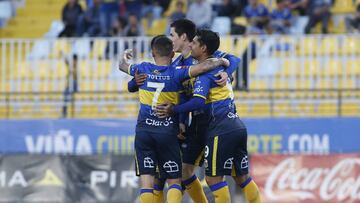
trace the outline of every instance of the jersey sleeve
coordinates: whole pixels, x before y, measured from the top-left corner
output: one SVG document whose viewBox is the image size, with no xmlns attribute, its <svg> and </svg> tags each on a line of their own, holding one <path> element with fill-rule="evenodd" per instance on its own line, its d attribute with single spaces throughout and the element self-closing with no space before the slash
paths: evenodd
<svg viewBox="0 0 360 203">
<path fill-rule="evenodd" d="M 225 52 L 220 51 L 216 51 L 214 54 L 215 57 L 220 58 L 226 58 L 230 63 L 229 67 L 226 67 L 225 70 L 230 78 L 232 75 L 237 69 L 241 60 L 241 59 L 231 54 L 229 54 Z"/>
<path fill-rule="evenodd" d="M 145 65 L 148 63 L 143 62 L 145 63 L 137 64 L 131 64 L 128 69 L 128 74 L 132 76 L 135 76 L 136 72 L 141 69 L 141 67 L 147 66 Z"/>
<path fill-rule="evenodd" d="M 191 74 L 190 73 L 191 66 L 176 66 L 175 69 L 175 78 L 178 80 L 182 81 L 192 78 Z"/>
<path fill-rule="evenodd" d="M 227 59 L 228 61 L 229 59 L 230 64 L 227 68 L 226 66 L 225 72 L 226 71 L 229 77 L 232 77 L 232 75 L 237 69 L 241 60 L 241 59 L 233 55 L 229 54 L 228 54 L 223 57 Z"/>
<path fill-rule="evenodd" d="M 204 74 L 197 77 L 194 84 L 194 91 L 193 96 L 201 97 L 202 98 L 206 100 L 207 97 L 209 93 L 210 87 L 210 82 L 211 84 L 210 78 L 206 75 L 208 74 Z"/>
<path fill-rule="evenodd" d="M 136 83 L 135 78 L 134 78 L 128 82 L 128 91 L 131 92 L 136 92 L 140 89 L 139 88 Z"/>
</svg>

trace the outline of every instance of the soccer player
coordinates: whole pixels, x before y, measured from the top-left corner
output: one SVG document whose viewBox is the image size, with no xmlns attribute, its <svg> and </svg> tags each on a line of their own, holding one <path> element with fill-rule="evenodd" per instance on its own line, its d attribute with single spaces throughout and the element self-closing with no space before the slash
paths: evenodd
<svg viewBox="0 0 360 203">
<path fill-rule="evenodd" d="M 261 202 L 258 187 L 248 174 L 247 143 L 247 131 L 245 126 L 236 113 L 236 109 L 233 100 L 233 93 L 231 85 L 229 81 L 226 86 L 222 87 L 214 82 L 218 79 L 214 75 L 224 70 L 222 66 L 198 77 L 195 82 L 193 99 L 181 105 L 174 105 L 170 103 L 156 106 L 157 114 L 161 117 L 179 113 L 188 112 L 198 109 L 204 109 L 208 121 L 207 136 L 205 151 L 205 168 L 206 180 L 215 198 L 215 203 L 229 203 L 231 200 L 229 190 L 227 184 L 224 180 L 224 175 L 232 176 L 237 184 L 243 189 L 247 201 L 251 203 L 257 203 Z M 192 56 L 200 62 L 202 62 L 211 57 L 214 52 L 218 49 L 220 42 L 218 35 L 212 31 L 206 30 L 199 30 L 196 35 L 192 43 Z"/>
<path fill-rule="evenodd" d="M 169 185 L 169 189 L 167 195 L 168 202 L 175 203 L 180 203 L 182 198 L 181 181 L 181 173 L 182 169 L 180 151 L 176 135 L 179 132 L 178 115 L 171 116 L 164 118 L 159 118 L 156 114 L 154 110 L 157 105 L 166 101 L 169 101 L 175 104 L 179 104 L 179 92 L 182 88 L 181 82 L 206 72 L 220 65 L 228 65 L 227 59 L 214 59 L 208 60 L 203 63 L 186 68 L 178 67 L 175 68 L 171 66 L 172 58 L 174 55 L 172 41 L 165 36 L 157 36 L 152 40 L 151 45 L 152 52 L 156 65 L 151 63 L 143 63 L 130 65 L 129 61 L 132 57 L 131 50 L 126 50 L 119 64 L 120 70 L 134 76 L 136 72 L 148 74 L 144 84 L 139 87 L 139 98 L 141 104 L 136 127 L 135 146 L 135 152 L 136 174 L 140 176 L 141 189 L 140 198 L 140 203 L 154 203 L 154 198 L 153 189 L 156 166 L 158 166 L 161 177 L 166 178 Z"/>
<path fill-rule="evenodd" d="M 182 151 L 183 161 L 183 172 L 182 174 L 183 184 L 192 199 L 195 203 L 207 203 L 206 197 L 201 185 L 200 181 L 195 174 L 197 168 L 202 165 L 204 158 L 204 150 L 206 142 L 206 136 L 205 138 L 208 123 L 204 116 L 203 112 L 198 110 L 193 112 L 190 126 L 185 131 L 184 129 L 187 125 L 185 121 L 187 117 L 186 113 L 182 115 L 181 124 L 181 131 L 186 134 L 185 145 L 184 143 Z M 173 22 L 170 26 L 171 28 L 170 33 L 170 37 L 174 45 L 174 51 L 181 54 L 174 60 L 173 64 L 180 66 L 188 66 L 198 62 L 191 55 L 191 49 L 190 44 L 191 44 L 196 32 L 196 25 L 191 21 L 186 19 L 182 19 Z M 216 51 L 213 55 L 218 58 L 224 57 L 230 61 L 230 65 L 223 71 L 216 74 L 221 77 L 215 81 L 218 85 L 222 86 L 226 85 L 227 80 L 237 68 L 240 61 L 240 59 L 232 55 L 224 53 L 225 52 Z M 180 103 L 186 102 L 188 100 L 192 97 L 193 91 L 194 79 L 183 81 L 184 94 Z M 136 83 L 141 86 L 142 80 L 147 76 L 138 74 L 134 79 L 129 82 L 128 87 L 129 91 L 137 91 Z M 156 202 L 162 202 L 163 186 L 161 181 L 155 185 L 155 192 L 158 198 Z"/>
</svg>

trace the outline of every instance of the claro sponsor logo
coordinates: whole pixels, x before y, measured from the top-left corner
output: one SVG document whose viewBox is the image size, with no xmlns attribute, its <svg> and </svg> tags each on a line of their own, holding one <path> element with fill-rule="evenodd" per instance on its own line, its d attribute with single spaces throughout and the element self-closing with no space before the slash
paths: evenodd
<svg viewBox="0 0 360 203">
<path fill-rule="evenodd" d="M 278 164 L 267 179 L 264 186 L 265 194 L 269 199 L 274 201 L 292 199 L 295 197 L 301 200 L 316 200 L 336 202 L 341 202 L 345 200 L 351 200 L 357 203 L 360 199 L 360 178 L 359 174 L 360 166 L 360 158 L 344 158 L 343 160 L 339 161 L 330 168 L 322 167 L 324 168 L 308 168 L 299 166 L 295 158 L 287 158 Z M 319 162 L 324 162 L 323 160 Z"/>
</svg>

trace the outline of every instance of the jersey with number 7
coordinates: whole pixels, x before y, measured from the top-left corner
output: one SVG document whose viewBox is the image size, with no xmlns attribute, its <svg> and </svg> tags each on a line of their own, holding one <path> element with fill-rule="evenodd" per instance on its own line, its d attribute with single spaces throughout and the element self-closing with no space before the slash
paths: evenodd
<svg viewBox="0 0 360 203">
<path fill-rule="evenodd" d="M 171 127 L 178 128 L 178 115 L 173 115 L 170 117 L 163 119 L 157 117 L 154 110 L 157 104 L 161 104 L 166 102 L 170 102 L 174 104 L 179 104 L 180 99 L 179 98 L 180 91 L 182 90 L 182 83 L 183 81 L 191 78 L 190 72 L 190 68 L 176 67 L 171 65 L 167 66 L 158 66 L 154 64 L 146 62 L 139 64 L 134 64 L 129 67 L 129 75 L 135 76 L 136 70 L 140 73 L 144 73 L 147 74 L 147 78 L 143 85 L 139 86 L 140 111 L 138 117 L 137 125 L 146 127 Z"/>
</svg>

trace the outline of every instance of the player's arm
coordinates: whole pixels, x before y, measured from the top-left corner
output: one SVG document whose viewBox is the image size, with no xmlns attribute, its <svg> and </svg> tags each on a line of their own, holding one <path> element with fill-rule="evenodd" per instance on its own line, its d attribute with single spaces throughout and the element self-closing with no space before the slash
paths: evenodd
<svg viewBox="0 0 360 203">
<path fill-rule="evenodd" d="M 180 113 L 186 113 L 199 109 L 203 108 L 205 105 L 206 98 L 209 92 L 210 86 L 210 82 L 209 78 L 205 75 L 202 75 L 196 79 L 194 87 L 194 94 L 192 98 L 188 101 L 182 104 L 178 105 L 174 105 L 169 103 L 165 104 L 162 104 L 156 107 L 156 111 L 159 118 L 165 118 L 173 114 Z"/>
<path fill-rule="evenodd" d="M 199 64 L 194 65 L 190 66 L 189 71 L 190 78 L 191 77 L 195 77 L 200 75 L 204 73 L 214 69 L 219 66 L 229 66 L 229 62 L 227 59 L 223 58 L 210 58 Z"/>
<path fill-rule="evenodd" d="M 143 73 L 138 73 L 138 70 L 136 70 L 134 78 L 128 82 L 128 91 L 131 92 L 137 92 L 139 90 L 139 86 L 143 85 L 147 77 L 147 75 Z"/>
<path fill-rule="evenodd" d="M 128 91 L 132 93 L 135 92 L 137 92 L 139 89 L 136 83 L 135 78 L 134 78 L 128 82 Z"/>
<path fill-rule="evenodd" d="M 227 67 L 226 68 L 224 72 L 219 72 L 216 76 L 215 74 L 216 78 L 218 75 L 220 78 L 221 79 L 214 81 L 220 86 L 224 86 L 227 84 L 227 80 L 230 76 L 231 81 L 232 79 L 232 75 L 237 69 L 241 60 L 237 57 L 233 55 L 218 51 L 219 52 L 215 54 L 219 56 L 217 57 L 222 57 L 227 59 L 228 61 L 229 59 L 229 66 Z"/>
<path fill-rule="evenodd" d="M 187 102 L 183 104 L 177 105 L 176 105 L 169 103 L 158 105 L 156 108 L 157 116 L 160 118 L 165 118 L 170 116 L 173 114 L 182 113 L 186 113 L 199 109 L 203 108 L 205 105 L 205 99 L 201 97 L 195 96 L 194 96 Z"/>
</svg>

